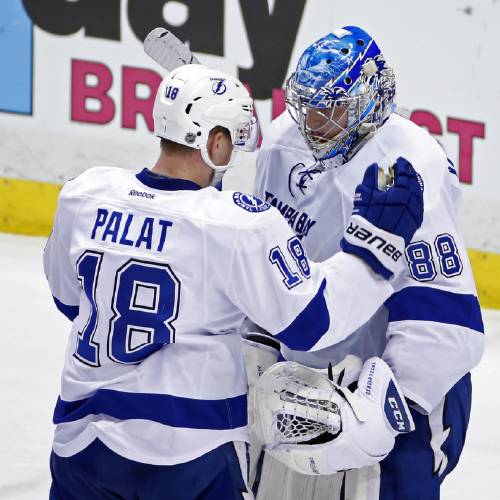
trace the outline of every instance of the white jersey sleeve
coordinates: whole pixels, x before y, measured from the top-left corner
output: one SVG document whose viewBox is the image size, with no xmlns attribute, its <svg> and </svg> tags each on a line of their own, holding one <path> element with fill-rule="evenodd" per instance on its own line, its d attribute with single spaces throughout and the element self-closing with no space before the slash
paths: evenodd
<svg viewBox="0 0 500 500">
<path fill-rule="evenodd" d="M 321 264 L 309 261 L 300 241 L 276 209 L 270 208 L 264 216 L 238 233 L 229 275 L 228 292 L 230 300 L 252 320 L 290 348 L 304 351 L 320 349 L 340 342 L 370 318 L 392 291 L 391 285 L 370 270 L 360 259 L 342 252 Z"/>
<path fill-rule="evenodd" d="M 55 304 L 59 311 L 72 321 L 78 316 L 80 297 L 82 289 L 76 274 L 76 270 L 69 257 L 71 230 L 82 199 L 67 196 L 67 192 L 71 190 L 71 181 L 63 187 L 60 194 L 52 231 L 44 251 L 44 269 Z"/>
<path fill-rule="evenodd" d="M 423 178 L 426 192 L 424 222 L 406 249 L 407 272 L 394 282 L 396 293 L 387 301 L 388 317 L 387 344 L 383 356 L 393 369 L 406 395 L 427 412 L 431 411 L 442 399 L 455 383 L 478 363 L 482 355 L 484 342 L 484 331 L 476 289 L 466 247 L 460 233 L 456 207 L 459 196 L 458 179 L 453 165 L 444 152 L 424 131 L 418 130 L 426 146 L 414 151 L 405 140 L 404 130 L 399 139 L 406 146 L 407 154 Z M 385 143 L 383 135 L 378 145 L 391 157 L 401 154 L 398 150 L 391 150 L 391 145 Z"/>
</svg>

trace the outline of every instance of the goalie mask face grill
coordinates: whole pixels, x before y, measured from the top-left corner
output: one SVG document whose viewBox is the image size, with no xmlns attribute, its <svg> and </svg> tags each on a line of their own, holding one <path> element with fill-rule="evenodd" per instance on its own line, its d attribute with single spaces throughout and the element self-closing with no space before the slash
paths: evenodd
<svg viewBox="0 0 500 500">
<path fill-rule="evenodd" d="M 286 98 L 287 108 L 317 160 L 326 160 L 341 154 L 345 161 L 360 140 L 381 125 L 394 108 L 395 82 L 393 71 L 386 63 L 377 45 L 370 35 L 358 27 L 349 26 L 329 34 L 308 47 L 302 55 L 295 71 L 288 80 L 286 86 Z"/>
</svg>

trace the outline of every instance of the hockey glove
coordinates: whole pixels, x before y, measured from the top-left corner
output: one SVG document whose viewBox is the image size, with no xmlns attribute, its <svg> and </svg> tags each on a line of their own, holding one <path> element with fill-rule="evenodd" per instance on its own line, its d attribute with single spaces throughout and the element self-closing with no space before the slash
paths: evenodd
<svg viewBox="0 0 500 500">
<path fill-rule="evenodd" d="M 320 372 L 292 362 L 277 363 L 265 372 L 257 384 L 255 400 L 257 404 L 257 431 L 268 452 L 275 458 L 297 472 L 309 475 L 326 475 L 349 469 L 371 466 L 383 460 L 392 449 L 397 435 L 414 430 L 413 419 L 392 371 L 382 359 L 374 357 L 366 361 L 361 372 L 357 390 L 353 393 L 331 381 Z"/>
<path fill-rule="evenodd" d="M 394 167 L 395 178 L 394 185 L 383 190 L 378 189 L 378 168 L 377 164 L 370 165 L 365 172 L 362 183 L 356 188 L 352 215 L 341 243 L 342 250 L 360 257 L 377 273 L 387 279 L 391 278 L 395 272 L 398 263 L 415 232 L 421 225 L 423 218 L 423 183 L 421 178 L 408 161 L 399 157 Z"/>
</svg>

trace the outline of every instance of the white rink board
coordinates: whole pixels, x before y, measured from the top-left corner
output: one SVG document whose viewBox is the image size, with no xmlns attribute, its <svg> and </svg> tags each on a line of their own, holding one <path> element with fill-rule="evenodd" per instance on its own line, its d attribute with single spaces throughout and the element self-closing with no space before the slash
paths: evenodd
<svg viewBox="0 0 500 500">
<path fill-rule="evenodd" d="M 297 21 L 286 15 L 272 20 L 265 11 L 253 31 L 238 0 L 213 0 L 225 9 L 221 24 L 222 56 L 197 49 L 197 55 L 206 64 L 234 74 L 243 70 L 251 70 L 261 60 L 255 49 L 270 32 L 269 25 L 277 27 L 296 22 L 292 46 L 277 88 L 282 87 L 301 53 L 311 42 L 339 26 L 354 24 L 364 27 L 372 34 L 396 72 L 399 104 L 411 110 L 426 110 L 436 117 L 443 132 L 438 137 L 457 166 L 459 162 L 459 134 L 450 131 L 449 119 L 458 119 L 484 126 L 484 137 L 472 139 L 472 184 L 463 184 L 464 202 L 461 217 L 467 246 L 481 250 L 500 252 L 500 231 L 499 170 L 496 165 L 500 154 L 500 122 L 497 116 L 500 109 L 500 83 L 497 50 L 497 32 L 500 21 L 500 2 L 493 0 L 465 3 L 460 0 L 405 2 L 397 0 L 359 0 L 355 2 L 327 2 L 323 0 L 307 0 Z M 61 183 L 93 165 L 115 165 L 138 170 L 154 162 L 158 147 L 142 116 L 137 116 L 136 129 L 123 128 L 123 67 L 161 72 L 159 67 L 143 53 L 141 43 L 132 28 L 136 23 L 128 11 L 134 0 L 121 0 L 119 40 L 86 36 L 83 28 L 65 35 L 55 34 L 35 25 L 33 32 L 33 116 L 0 112 L 0 177 L 19 178 Z M 108 94 L 117 107 L 112 119 L 100 125 L 72 120 L 72 60 L 96 62 L 105 66 L 114 79 Z M 189 24 L 192 13 L 182 8 L 183 2 L 167 2 L 161 16 L 150 18 L 143 14 L 152 28 L 162 23 L 162 17 L 175 25 Z M 271 120 L 272 101 L 269 97 L 257 100 L 257 110 L 263 131 Z M 277 63 L 276 44 L 287 43 L 278 32 L 276 43 L 271 39 L 264 52 L 269 74 Z M 286 0 L 268 0 L 269 12 L 273 14 Z M 248 159 L 245 181 L 252 177 L 253 163 Z M 252 190 L 250 181 L 237 184 L 239 189 Z M 147 97 L 148 90 L 143 86 L 137 90 L 137 96 Z M 77 2 L 55 2 L 60 5 L 84 4 L 84 0 Z M 21 0 L 4 0 L 0 5 L 0 19 L 3 5 Z M 256 0 L 252 8 L 256 9 L 266 0 Z M 270 75 L 263 72 L 259 81 L 265 81 Z M 47 0 L 25 0 L 33 5 Z M 208 21 L 199 28 L 209 31 Z"/>
<path fill-rule="evenodd" d="M 60 372 L 62 368 L 66 339 L 70 324 L 55 308 L 42 270 L 42 254 L 45 239 L 0 234 L 0 259 L 1 265 L 0 298 L 2 317 L 2 350 L 4 354 L 0 368 L 0 497 L 4 500 L 37 500 L 47 498 L 50 481 L 48 462 L 52 435 L 51 416 L 58 392 Z M 498 394 L 497 381 L 500 375 L 500 312 L 484 311 L 486 331 L 486 351 L 482 362 L 473 373 L 473 408 L 466 446 L 459 466 L 447 479 L 442 489 L 442 500 L 498 500 L 497 472 L 500 466 L 500 427 L 496 421 L 500 411 L 500 398 Z"/>
</svg>

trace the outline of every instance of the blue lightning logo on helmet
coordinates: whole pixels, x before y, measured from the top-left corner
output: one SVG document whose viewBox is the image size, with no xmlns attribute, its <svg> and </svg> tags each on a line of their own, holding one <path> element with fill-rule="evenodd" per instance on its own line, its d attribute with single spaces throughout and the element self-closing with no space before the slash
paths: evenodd
<svg viewBox="0 0 500 500">
<path fill-rule="evenodd" d="M 370 35 L 358 27 L 348 26 L 329 34 L 316 42 L 306 49 L 299 60 L 296 70 L 287 82 L 286 97 L 287 107 L 293 119 L 297 122 L 304 137 L 317 160 L 325 160 L 341 154 L 345 162 L 354 147 L 366 134 L 380 126 L 393 109 L 393 100 L 395 93 L 394 75 L 391 69 L 387 66 L 379 48 Z"/>
<path fill-rule="evenodd" d="M 212 89 L 215 95 L 222 95 L 226 92 L 227 88 L 224 82 L 224 80 L 218 80 L 213 84 Z"/>
</svg>

